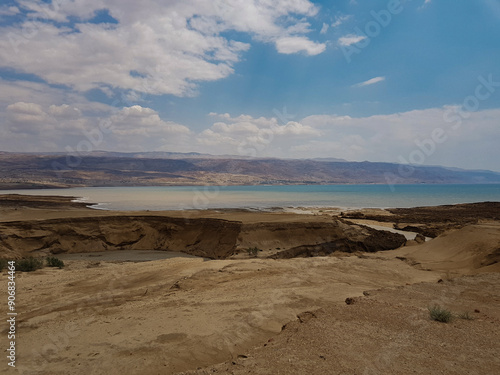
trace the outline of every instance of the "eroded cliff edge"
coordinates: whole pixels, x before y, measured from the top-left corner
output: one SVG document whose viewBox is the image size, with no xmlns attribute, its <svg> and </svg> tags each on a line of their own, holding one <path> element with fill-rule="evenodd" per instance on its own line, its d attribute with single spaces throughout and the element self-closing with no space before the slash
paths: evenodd
<svg viewBox="0 0 500 375">
<path fill-rule="evenodd" d="M 326 255 L 336 251 L 350 252 L 387 250 L 399 247 L 406 242 L 404 236 L 392 233 L 375 231 L 355 225 L 349 225 L 335 219 L 330 222 L 293 222 L 248 224 L 236 221 L 208 218 L 180 218 L 161 216 L 118 216 L 66 218 L 45 220 L 13 221 L 0 223 L 0 256 L 5 257 L 18 257 L 66 253 L 76 253 L 118 250 L 170 250 L 213 259 L 226 259 L 253 247 L 263 251 L 259 256 L 269 256 L 275 258 L 288 258 L 300 256 Z"/>
</svg>

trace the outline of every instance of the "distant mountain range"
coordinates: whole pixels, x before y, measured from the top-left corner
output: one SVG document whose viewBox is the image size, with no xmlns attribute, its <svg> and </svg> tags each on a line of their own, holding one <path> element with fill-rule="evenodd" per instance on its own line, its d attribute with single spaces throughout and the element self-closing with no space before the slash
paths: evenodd
<svg viewBox="0 0 500 375">
<path fill-rule="evenodd" d="M 136 153 L 124 153 L 98 151 L 90 153 L 77 155 L 61 153 L 14 153 L 0 152 L 0 189 L 55 187 L 101 186 L 205 185 L 306 184 L 340 184 L 363 183 L 367 184 L 460 183 L 500 183 L 500 173 L 489 171 L 475 171 L 435 166 L 412 166 L 389 163 L 371 162 L 352 162 L 341 159 L 301 159 L 245 158 L 230 155 L 218 156 L 195 153 L 148 152 Z"/>
</svg>

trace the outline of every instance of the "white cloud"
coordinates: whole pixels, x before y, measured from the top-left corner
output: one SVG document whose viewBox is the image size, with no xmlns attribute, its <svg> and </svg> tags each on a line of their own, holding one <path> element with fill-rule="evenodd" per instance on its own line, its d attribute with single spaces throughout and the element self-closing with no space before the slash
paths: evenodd
<svg viewBox="0 0 500 375">
<path fill-rule="evenodd" d="M 106 116 L 117 109 L 106 104 L 88 101 L 84 96 L 70 91 L 63 88 L 57 88 L 51 87 L 43 83 L 24 81 L 11 81 L 0 79 L 0 86 L 3 88 L 0 91 L 0 129 L 8 112 L 7 108 L 12 105 L 17 108 L 19 102 L 29 103 L 46 109 L 47 112 L 54 111 L 58 111 L 63 112 L 63 108 L 67 109 L 66 116 L 72 113 L 79 112 L 83 116 L 91 118 L 98 116 Z"/>
<path fill-rule="evenodd" d="M 28 115 L 37 116 L 43 113 L 44 113 L 41 106 L 37 104 L 33 103 L 18 102 L 13 104 L 12 104 L 7 107 L 7 113 L 10 114 L 15 114 Z"/>
<path fill-rule="evenodd" d="M 8 106 L 6 109 L 6 114 L 7 124 L 9 125 L 8 129 L 13 133 L 18 133 L 35 134 L 41 130 L 45 125 L 46 119 L 47 117 L 41 106 L 33 103 L 18 102 Z"/>
<path fill-rule="evenodd" d="M 238 155 L 243 157 L 250 156 L 279 156 L 281 150 L 287 150 L 293 145 L 302 143 L 305 140 L 320 136 L 321 131 L 310 126 L 297 122 L 290 121 L 285 124 L 281 124 L 275 117 L 267 118 L 263 117 L 257 118 L 247 115 L 242 115 L 234 117 L 224 114 L 216 116 L 222 121 L 214 123 L 210 128 L 203 131 L 197 135 L 196 140 L 201 151 L 213 153 L 216 149 L 218 154 L 229 154 Z"/>
<path fill-rule="evenodd" d="M 67 104 L 64 104 L 60 106 L 55 105 L 51 105 L 48 110 L 48 113 L 53 116 L 57 118 L 64 119 L 73 119 L 78 118 L 82 116 L 82 111 L 77 108 L 71 106 Z"/>
<path fill-rule="evenodd" d="M 152 109 L 137 105 L 130 107 L 126 107 L 110 117 L 112 125 L 112 134 L 117 135 L 133 135 L 140 134 L 152 138 L 159 136 L 165 137 L 171 135 L 187 135 L 192 134 L 188 127 L 169 121 L 162 120 L 156 111 Z"/>
<path fill-rule="evenodd" d="M 57 2 L 52 6 L 32 0 L 19 1 L 20 7 L 31 14 L 24 23 L 0 27 L 0 34 L 10 36 L 0 39 L 0 66 L 11 67 L 22 72 L 34 74 L 53 84 L 65 85 L 81 92 L 96 88 L 107 90 L 111 87 L 154 95 L 167 94 L 182 96 L 195 95 L 198 82 L 219 80 L 233 74 L 233 64 L 240 60 L 242 53 L 250 48 L 249 44 L 231 39 L 221 33 L 232 30 L 249 34 L 254 40 L 275 44 L 278 52 L 287 54 L 303 52 L 309 55 L 315 55 L 324 51 L 324 44 L 317 43 L 305 37 L 310 25 L 303 19 L 316 16 L 319 8 L 307 0 L 280 0 L 274 1 L 240 0 L 229 2 L 225 0 L 189 0 L 170 2 L 155 0 L 134 1 L 108 0 L 105 5 L 111 16 L 120 22 L 116 25 L 87 23 L 94 17 L 96 11 L 104 8 L 101 0 L 77 0 L 69 2 Z M 59 27 L 45 21 L 66 22 L 71 17 L 81 20 L 75 25 L 76 31 L 66 27 Z"/>
<path fill-rule="evenodd" d="M 408 160 L 411 152 L 420 149 L 418 145 L 431 138 L 435 129 L 442 129 L 446 139 L 443 143 L 435 143 L 435 150 L 424 159 L 426 164 L 498 169 L 496 163 L 491 161 L 500 159 L 500 151 L 496 146 L 500 141 L 496 119 L 500 114 L 500 110 L 488 110 L 469 113 L 470 117 L 464 120 L 460 128 L 454 128 L 455 123 L 445 121 L 444 116 L 449 107 L 445 107 L 357 118 L 348 116 L 324 115 L 309 116 L 299 121 L 293 121 L 283 124 L 274 118 L 256 118 L 246 115 L 231 117 L 218 116 L 219 120 L 209 128 L 196 135 L 196 151 L 217 154 L 229 154 L 242 156 L 304 158 L 323 157 L 334 157 L 357 161 L 400 162 L 400 156 Z"/>
<path fill-rule="evenodd" d="M 456 107 L 444 107 L 398 113 L 357 118 L 322 115 L 305 117 L 300 123 L 323 130 L 322 137 L 302 144 L 290 151 L 297 157 L 307 157 L 311 155 L 318 157 L 335 157 L 358 161 L 366 160 L 388 162 L 400 162 L 400 156 L 408 160 L 411 152 L 420 149 L 418 145 L 432 138 L 432 133 L 438 129 L 442 129 L 445 139 L 443 143 L 434 143 L 436 149 L 425 157 L 425 164 L 455 166 L 461 166 L 465 168 L 478 168 L 498 170 L 496 162 L 500 156 L 500 150 L 495 146 L 500 140 L 495 123 L 495 116 L 500 116 L 500 110 L 496 109 L 467 113 L 461 124 L 457 126 Z M 445 121 L 447 111 L 451 113 L 452 122 Z"/>
<path fill-rule="evenodd" d="M 344 23 L 351 18 L 352 18 L 352 15 L 345 15 L 341 16 L 337 16 L 331 26 L 335 28 L 336 27 L 338 27 Z"/>
<path fill-rule="evenodd" d="M 382 76 L 378 76 L 380 77 L 375 77 L 366 81 L 358 83 L 352 86 L 353 87 L 362 87 L 375 84 L 381 82 L 385 80 L 386 78 Z"/>
<path fill-rule="evenodd" d="M 346 47 L 357 43 L 366 39 L 366 36 L 362 36 L 351 34 L 344 36 L 339 38 L 338 41 L 339 44 Z"/>
<path fill-rule="evenodd" d="M 187 127 L 170 121 L 165 121 L 160 118 L 157 112 L 149 108 L 138 106 L 127 107 L 113 112 L 105 111 L 100 111 L 101 117 L 89 117 L 84 115 L 80 109 L 66 104 L 45 106 L 35 103 L 17 102 L 7 106 L 3 123 L 0 127 L 0 149 L 10 151 L 20 151 L 75 150 L 84 143 L 84 151 L 88 151 L 88 145 L 92 144 L 92 150 L 103 149 L 121 151 L 143 151 L 147 150 L 174 149 L 188 143 L 193 134 Z M 101 131 L 99 127 L 103 120 L 106 124 L 106 132 Z"/>
<path fill-rule="evenodd" d="M 324 22 L 320 31 L 320 34 L 326 34 L 327 30 L 328 32 L 329 26 L 329 25 L 325 23 Z"/>
<path fill-rule="evenodd" d="M 67 105 L 60 106 L 52 105 L 46 109 L 40 104 L 24 102 L 17 102 L 7 106 L 5 113 L 5 126 L 1 126 L 7 134 L 8 140 L 1 144 L 1 149 L 10 149 L 14 146 L 14 151 L 22 150 L 27 151 L 36 150 L 38 146 L 36 139 L 42 141 L 52 139 L 63 138 L 82 131 L 87 120 L 82 117 L 80 111 Z M 11 143 L 11 139 L 15 139 L 16 135 L 22 137 L 28 143 L 21 146 Z"/>
<path fill-rule="evenodd" d="M 316 55 L 321 53 L 325 51 L 326 45 L 322 43 L 316 43 L 304 37 L 285 37 L 277 40 L 276 45 L 278 52 L 286 54 L 290 54 L 299 52 L 304 51 L 308 55 Z"/>
<path fill-rule="evenodd" d="M 498 125 L 499 109 L 486 110 L 466 113 L 458 125 L 457 107 L 435 108 L 383 115 L 360 117 L 329 115 L 313 115 L 298 121 L 281 122 L 277 117 L 255 117 L 244 114 L 234 117 L 228 114 L 210 113 L 215 122 L 208 128 L 198 133 L 191 131 L 184 125 L 162 119 L 154 109 L 136 105 L 109 112 L 109 108 L 91 108 L 96 117 L 86 116 L 87 108 L 64 104 L 52 105 L 39 104 L 25 101 L 8 105 L 0 122 L 0 149 L 6 151 L 58 151 L 78 148 L 83 143 L 88 142 L 87 134 L 96 134 L 102 121 L 109 124 L 110 131 L 104 134 L 94 149 L 118 151 L 151 151 L 160 150 L 184 152 L 192 151 L 243 156 L 308 158 L 317 157 L 334 157 L 357 161 L 399 162 L 401 156 L 408 160 L 410 154 L 431 138 L 436 130 L 443 132 L 446 141 L 434 144 L 434 148 L 425 159 L 425 164 L 435 164 L 497 170 L 500 157 Z M 445 120 L 447 112 L 451 122 Z"/>
<path fill-rule="evenodd" d="M 68 21 L 67 16 L 60 8 L 67 5 L 60 1 L 54 2 L 54 5 L 45 2 L 34 0 L 18 0 L 18 4 L 22 9 L 26 10 L 33 16 L 33 20 L 41 19 L 62 22 Z M 92 10 L 89 15 L 93 14 Z"/>
<path fill-rule="evenodd" d="M 11 16 L 20 13 L 20 11 L 18 7 L 14 6 L 4 6 L 0 7 L 0 16 L 4 15 L 7 16 Z"/>
<path fill-rule="evenodd" d="M 279 126 L 274 129 L 275 134 L 281 135 L 302 136 L 320 136 L 321 132 L 309 126 L 301 124 L 300 122 L 289 121 L 288 123 L 282 126 Z"/>
</svg>

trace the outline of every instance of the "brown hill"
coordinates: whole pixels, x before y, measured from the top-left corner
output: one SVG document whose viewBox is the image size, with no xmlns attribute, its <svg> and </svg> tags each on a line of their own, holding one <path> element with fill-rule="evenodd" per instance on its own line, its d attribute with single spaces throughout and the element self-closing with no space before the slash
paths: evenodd
<svg viewBox="0 0 500 375">
<path fill-rule="evenodd" d="M 145 154 L 136 155 L 99 153 L 82 155 L 0 153 L 0 188 L 6 189 L 19 188 L 89 186 L 201 185 L 206 184 L 234 185 L 243 184 L 325 184 L 350 183 L 500 183 L 500 174 L 495 172 L 454 170 L 442 167 L 432 167 L 424 166 L 414 167 L 411 174 L 402 174 L 400 165 L 388 163 L 325 161 L 317 160 L 263 159 L 243 159 L 186 155 L 183 160 L 178 153 L 173 158 L 161 157 L 154 153 L 149 157 Z"/>
</svg>

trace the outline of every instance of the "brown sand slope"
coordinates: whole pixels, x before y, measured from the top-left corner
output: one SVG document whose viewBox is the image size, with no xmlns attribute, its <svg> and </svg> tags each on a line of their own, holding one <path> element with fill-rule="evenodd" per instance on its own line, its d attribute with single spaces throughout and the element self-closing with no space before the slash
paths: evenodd
<svg viewBox="0 0 500 375">
<path fill-rule="evenodd" d="M 483 224 L 467 226 L 458 230 L 453 230 L 444 234 L 433 240 L 416 247 L 409 247 L 398 252 L 403 256 L 406 256 L 409 260 L 418 263 L 419 267 L 442 271 L 448 271 L 454 274 L 465 274 L 470 273 L 500 271 L 500 222 L 492 222 Z"/>
<path fill-rule="evenodd" d="M 328 303 L 341 303 L 348 296 L 362 295 L 364 290 L 429 280 L 436 281 L 440 275 L 415 269 L 396 259 L 363 259 L 353 256 L 345 258 L 334 257 L 279 260 L 270 259 L 207 261 L 179 258 L 152 262 L 111 264 L 72 261 L 62 270 L 46 268 L 32 273 L 18 273 L 17 288 L 19 318 L 18 363 L 24 374 L 169 374 L 221 362 L 247 352 L 249 348 L 265 342 L 302 311 L 318 309 Z M 0 298 L 6 300 L 5 287 L 0 292 Z"/>
<path fill-rule="evenodd" d="M 353 305 L 333 304 L 314 312 L 301 314 L 296 321 L 287 325 L 281 334 L 270 338 L 265 344 L 245 353 L 246 358 L 240 358 L 204 369 L 182 374 L 203 375 L 216 373 L 237 375 L 248 374 L 264 375 L 271 374 L 293 375 L 330 374 L 375 375 L 396 374 L 497 375 L 500 370 L 500 340 L 500 273 L 491 273 L 472 277 L 465 277 L 441 283 L 423 283 L 394 289 L 390 288 L 371 292 L 368 296 L 356 299 Z M 426 307 L 437 303 L 456 313 L 469 312 L 473 320 L 465 320 L 457 317 L 449 324 L 431 321 Z"/>
</svg>

